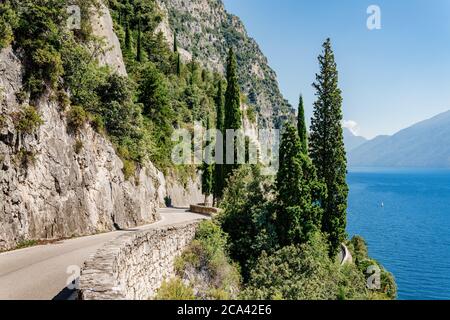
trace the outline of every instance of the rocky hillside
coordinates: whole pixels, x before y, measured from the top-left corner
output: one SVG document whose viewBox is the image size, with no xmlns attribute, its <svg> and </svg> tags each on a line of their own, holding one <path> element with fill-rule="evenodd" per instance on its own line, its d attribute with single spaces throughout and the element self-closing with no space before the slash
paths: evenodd
<svg viewBox="0 0 450 320">
<path fill-rule="evenodd" d="M 197 184 L 190 182 L 183 186 L 166 177 L 149 162 L 143 167 L 137 168 L 134 176 L 128 179 L 123 175 L 124 163 L 108 138 L 85 123 L 76 135 L 70 130 L 68 112 L 50 89 L 37 100 L 31 101 L 24 87 L 25 67 L 21 53 L 9 46 L 0 50 L 0 251 L 10 249 L 28 240 L 55 239 L 85 235 L 145 224 L 158 220 L 157 208 L 164 206 L 166 197 L 170 197 L 173 205 L 185 205 L 203 199 Z M 100 63 L 110 65 L 113 70 L 126 74 L 120 48 L 113 30 L 109 12 L 103 7 L 102 14 L 96 14 L 91 19 L 94 35 L 104 38 L 107 47 L 112 49 L 97 57 Z M 33 120 L 37 125 L 32 127 Z"/>
<path fill-rule="evenodd" d="M 189 60 L 193 57 L 207 68 L 223 73 L 226 63 L 226 59 L 230 46 L 235 49 L 238 61 L 241 86 L 244 93 L 248 98 L 248 103 L 256 108 L 259 116 L 259 126 L 264 127 L 278 127 L 283 119 L 293 114 L 291 107 L 280 92 L 275 72 L 269 67 L 267 59 L 263 54 L 255 40 L 249 37 L 243 24 L 239 18 L 227 12 L 221 0 L 157 0 L 165 18 L 159 28 L 165 35 L 169 43 L 173 44 L 174 32 L 176 32 L 178 44 L 185 60 Z"/>
</svg>

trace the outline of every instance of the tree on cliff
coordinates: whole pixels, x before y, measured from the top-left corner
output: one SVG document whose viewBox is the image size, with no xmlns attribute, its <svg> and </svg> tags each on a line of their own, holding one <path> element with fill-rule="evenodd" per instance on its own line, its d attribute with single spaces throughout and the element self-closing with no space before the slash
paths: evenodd
<svg viewBox="0 0 450 320">
<path fill-rule="evenodd" d="M 223 134 L 226 142 L 226 130 L 239 130 L 242 125 L 242 118 L 240 106 L 241 96 L 237 73 L 237 62 L 235 54 L 232 48 L 230 48 L 227 64 L 227 72 L 226 76 L 227 80 L 227 87 L 225 95 L 225 116 Z M 226 150 L 226 143 L 225 141 L 224 155 L 225 161 L 227 152 L 234 152 L 234 164 L 228 164 L 224 165 L 224 179 L 226 180 L 238 166 L 236 163 L 236 159 L 237 149 L 235 144 L 233 151 L 229 150 Z"/>
<path fill-rule="evenodd" d="M 318 182 L 315 169 L 307 154 L 303 152 L 302 145 L 296 130 L 292 125 L 288 124 L 285 128 L 282 138 L 280 149 L 280 166 L 277 174 L 276 185 L 277 197 L 276 201 L 277 205 L 277 214 L 276 223 L 278 236 L 281 246 L 294 245 L 307 242 L 314 231 L 320 230 L 320 226 L 322 211 L 320 204 L 320 200 L 323 196 L 324 192 L 324 188 L 322 184 Z"/>
<path fill-rule="evenodd" d="M 222 80 L 218 80 L 218 85 L 217 94 L 215 99 L 216 109 L 216 128 L 220 133 L 224 134 L 224 106 L 223 91 Z M 215 176 L 214 183 L 214 196 L 215 200 L 219 200 L 223 196 L 224 186 L 224 177 L 223 154 L 222 150 L 222 159 L 216 159 L 215 169 L 214 172 Z M 219 139 L 219 137 L 216 137 L 216 143 L 221 145 L 216 146 L 216 153 L 218 149 L 223 150 L 224 143 L 223 139 Z M 215 157 L 220 157 L 217 153 Z"/>
<path fill-rule="evenodd" d="M 342 102 L 341 91 L 338 86 L 338 72 L 330 39 L 327 39 L 323 45 L 323 52 L 319 57 L 320 73 L 316 75 L 316 82 L 312 85 L 316 90 L 317 100 L 314 104 L 314 113 L 311 124 L 310 147 L 310 155 L 317 170 L 319 177 L 327 186 L 327 197 L 323 199 L 323 206 L 324 212 L 322 220 L 322 231 L 328 235 L 330 244 L 330 255 L 336 254 L 341 243 L 346 237 L 346 215 L 348 191 L 346 180 L 347 165 L 343 139 L 343 130 L 341 125 L 342 117 Z"/>
<path fill-rule="evenodd" d="M 301 148 L 303 153 L 306 154 L 308 153 L 308 141 L 306 124 L 305 117 L 304 108 L 303 97 L 301 94 L 300 98 L 298 110 L 297 126 L 299 138 L 300 138 Z"/>
</svg>

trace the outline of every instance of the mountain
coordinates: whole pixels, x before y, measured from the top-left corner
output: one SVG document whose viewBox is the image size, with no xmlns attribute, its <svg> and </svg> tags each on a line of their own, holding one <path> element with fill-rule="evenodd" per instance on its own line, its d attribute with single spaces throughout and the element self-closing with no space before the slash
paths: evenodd
<svg viewBox="0 0 450 320">
<path fill-rule="evenodd" d="M 367 142 L 367 139 L 363 137 L 359 136 L 356 135 L 347 128 L 343 128 L 344 140 L 345 146 L 347 153 L 353 150 Z"/>
<path fill-rule="evenodd" d="M 450 167 L 450 111 L 438 115 L 428 120 L 423 121 L 403 130 L 392 136 L 380 136 L 372 140 L 349 152 L 348 157 L 349 166 L 397 167 Z"/>
<path fill-rule="evenodd" d="M 164 18 L 159 28 L 172 46 L 175 32 L 179 49 L 183 56 L 184 60 L 189 60 L 193 57 L 205 67 L 224 74 L 229 47 L 235 50 L 238 62 L 241 89 L 246 96 L 249 104 L 254 107 L 258 113 L 259 125 L 264 128 L 278 127 L 284 118 L 294 116 L 294 110 L 280 92 L 275 71 L 270 67 L 267 60 L 256 41 L 248 36 L 245 26 L 239 18 L 227 12 L 221 0 L 158 0 L 159 7 L 164 14 Z"/>
<path fill-rule="evenodd" d="M 175 206 L 185 206 L 203 200 L 195 170 L 175 173 L 157 166 L 156 160 L 166 151 L 156 145 L 160 138 L 157 133 L 164 128 L 148 114 L 144 114 L 140 104 L 135 104 L 132 98 L 137 96 L 136 87 L 130 82 L 139 65 L 135 60 L 141 20 L 137 19 L 123 20 L 132 4 L 139 8 L 141 1 L 118 0 L 90 8 L 91 1 L 79 1 L 83 12 L 91 11 L 91 15 L 84 15 L 80 30 L 70 32 L 60 20 L 66 12 L 62 7 L 53 8 L 47 1 L 31 2 L 25 10 L 0 11 L 0 22 L 7 21 L 6 33 L 0 33 L 0 191 L 0 251 L 10 249 L 25 241 L 55 239 L 86 235 L 151 223 L 159 219 L 157 208 L 169 203 Z M 232 45 L 237 55 L 241 88 L 248 100 L 242 99 L 246 116 L 243 127 L 247 130 L 254 129 L 247 112 L 251 106 L 256 110 L 259 127 L 270 128 L 278 126 L 284 118 L 294 115 L 292 108 L 281 95 L 275 74 L 256 42 L 248 36 L 240 19 L 227 13 L 221 0 L 156 0 L 163 14 L 161 24 L 153 11 L 154 0 L 144 7 L 149 16 L 146 27 L 153 32 L 153 21 L 158 20 L 159 28 L 171 46 L 176 31 L 179 50 L 185 63 L 193 59 L 209 71 L 224 72 L 228 48 Z M 188 126 L 193 118 L 206 113 L 214 113 L 214 81 L 202 81 L 187 89 L 190 72 L 185 65 L 179 78 L 156 67 L 156 62 L 171 59 L 163 48 L 170 47 L 145 34 L 146 44 L 155 50 L 153 67 L 147 78 L 157 84 L 160 91 L 151 93 L 152 86 L 148 86 L 148 93 L 166 98 L 155 102 L 176 109 L 170 122 Z M 16 25 L 13 18 L 21 19 Z"/>
</svg>

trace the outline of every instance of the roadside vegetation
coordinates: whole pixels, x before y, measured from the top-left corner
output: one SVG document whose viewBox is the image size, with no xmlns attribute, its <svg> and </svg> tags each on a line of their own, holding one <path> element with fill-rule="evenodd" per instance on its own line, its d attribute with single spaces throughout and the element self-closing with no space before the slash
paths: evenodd
<svg viewBox="0 0 450 320">
<path fill-rule="evenodd" d="M 195 241 L 185 252 L 177 264 L 178 278 L 186 288 L 193 290 L 196 299 L 231 299 L 236 297 L 252 300 L 329 300 L 396 299 L 396 285 L 392 275 L 377 262 L 369 257 L 366 244 L 360 236 L 348 241 L 345 233 L 348 188 L 346 181 L 346 163 L 341 123 L 342 117 L 342 99 L 337 80 L 338 74 L 330 39 L 323 44 L 323 51 L 319 59 L 320 70 L 314 85 L 317 91 L 311 134 L 307 136 L 302 99 L 300 99 L 297 126 L 287 122 L 284 126 L 280 148 L 279 167 L 276 177 L 263 176 L 259 165 L 215 165 L 220 174 L 212 174 L 216 200 L 222 209 L 221 213 L 210 222 L 203 223 L 200 227 Z M 217 100 L 217 110 L 224 108 L 224 127 L 237 129 L 241 124 L 238 108 L 240 93 L 236 85 L 235 60 L 231 49 L 227 69 L 227 88 L 224 102 Z M 343 264 L 338 258 L 343 243 L 348 245 L 354 257 L 354 262 Z M 235 279 L 233 288 L 240 288 L 239 293 L 228 290 L 222 279 Z M 174 295 L 164 295 L 166 299 L 176 298 L 174 285 Z M 220 252 L 219 257 L 211 252 Z M 240 277 L 233 276 L 239 271 Z"/>
<path fill-rule="evenodd" d="M 314 86 L 317 94 L 309 139 L 306 130 L 302 101 L 300 102 L 298 124 L 285 122 L 280 149 L 279 169 L 276 177 L 263 176 L 259 165 L 212 165 L 202 168 L 204 193 L 212 195 L 223 211 L 212 221 L 201 223 L 193 242 L 176 262 L 176 278 L 167 280 L 158 292 L 157 299 L 391 299 L 396 298 L 396 286 L 393 276 L 368 256 L 366 244 L 359 236 L 347 241 L 346 220 L 348 188 L 346 181 L 346 163 L 342 132 L 342 95 L 338 85 L 338 74 L 331 43 L 328 38 L 319 57 L 319 70 Z M 242 128 L 242 122 L 240 82 L 235 51 L 229 48 L 225 80 L 222 75 L 205 70 L 195 58 L 184 62 L 178 51 L 176 33 L 173 47 L 169 47 L 162 33 L 154 32 L 162 17 L 153 0 L 112 0 L 108 2 L 125 60 L 128 76 L 122 76 L 99 64 L 94 57 L 105 49 L 103 40 L 93 36 L 89 20 L 91 10 L 99 6 L 98 0 L 75 0 L 83 12 L 80 30 L 68 30 L 66 25 L 68 0 L 5 0 L 0 3 L 0 48 L 11 46 L 19 54 L 25 68 L 23 77 L 24 89 L 17 97 L 22 104 L 21 111 L 11 116 L 18 131 L 23 135 L 35 133 L 43 123 L 38 106 L 41 98 L 46 97 L 56 102 L 67 118 L 69 131 L 77 139 L 73 149 L 78 153 L 82 151 L 83 143 L 78 133 L 87 126 L 108 137 L 124 162 L 123 173 L 128 180 L 150 160 L 166 174 L 171 174 L 185 182 L 196 175 L 196 166 L 174 166 L 170 158 L 173 145 L 171 136 L 174 129 L 184 128 L 192 132 L 195 120 L 220 130 Z M 336 258 L 342 243 L 347 243 L 354 256 L 354 263 L 342 266 Z M 367 288 L 368 271 L 372 265 L 380 269 L 380 287 L 374 290 Z M 17 153 L 17 162 L 24 167 L 31 165 L 36 158 L 33 150 L 19 149 Z M 249 108 L 246 113 L 250 121 L 255 121 L 255 111 Z M 7 121 L 2 115 L 0 127 Z M 35 245 L 31 242 L 22 245 Z"/>
</svg>

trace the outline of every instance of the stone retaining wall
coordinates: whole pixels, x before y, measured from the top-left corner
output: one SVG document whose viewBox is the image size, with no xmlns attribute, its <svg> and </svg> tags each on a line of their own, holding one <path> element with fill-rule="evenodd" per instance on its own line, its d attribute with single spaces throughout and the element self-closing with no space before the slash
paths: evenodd
<svg viewBox="0 0 450 320">
<path fill-rule="evenodd" d="M 152 298 L 165 279 L 174 276 L 174 261 L 194 238 L 196 230 L 201 220 L 175 225 L 165 228 L 134 232 L 121 236 L 105 245 L 89 260 L 85 264 L 80 277 L 80 299 L 85 300 L 147 300 Z"/>
<path fill-rule="evenodd" d="M 208 215 L 212 216 L 218 214 L 220 211 L 220 209 L 212 207 L 210 207 L 202 205 L 190 205 L 190 212 L 192 212 L 200 214 Z"/>
</svg>

